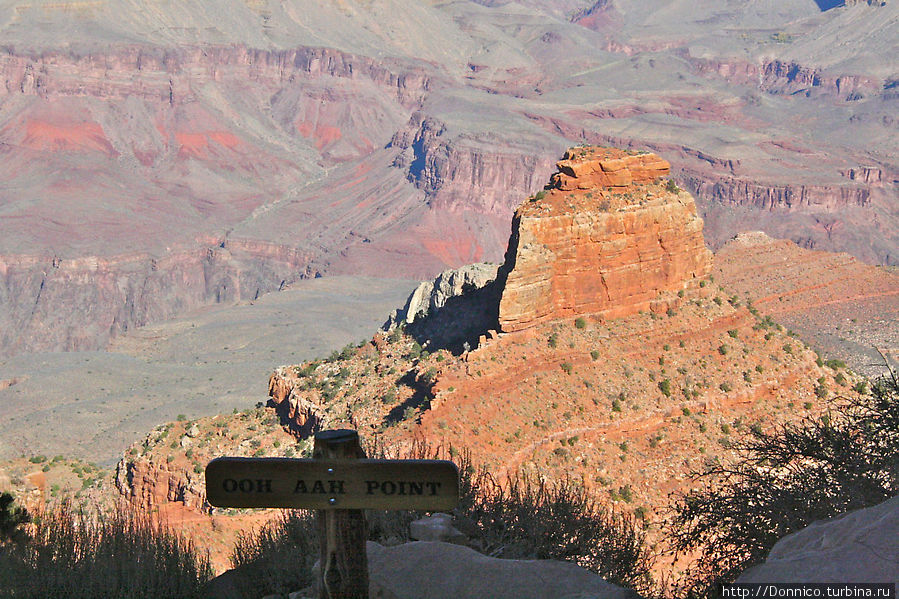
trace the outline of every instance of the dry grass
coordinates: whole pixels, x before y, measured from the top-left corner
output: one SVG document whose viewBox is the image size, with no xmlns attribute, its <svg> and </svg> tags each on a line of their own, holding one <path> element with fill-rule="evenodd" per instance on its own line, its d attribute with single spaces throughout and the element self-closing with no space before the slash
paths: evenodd
<svg viewBox="0 0 899 599">
<path fill-rule="evenodd" d="M 208 560 L 187 540 L 127 506 L 110 514 L 90 513 L 75 509 L 67 502 L 41 513 L 35 514 L 20 540 L 0 546 L 0 597 L 31 598 L 141 598 L 145 597 L 181 599 L 201 596 L 202 586 L 213 576 Z"/>
</svg>

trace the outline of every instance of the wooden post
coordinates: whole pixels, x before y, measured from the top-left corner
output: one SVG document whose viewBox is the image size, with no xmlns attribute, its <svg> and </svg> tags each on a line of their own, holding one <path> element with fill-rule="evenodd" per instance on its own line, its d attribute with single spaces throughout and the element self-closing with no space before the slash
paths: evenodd
<svg viewBox="0 0 899 599">
<path fill-rule="evenodd" d="M 313 459 L 224 457 L 214 459 L 206 467 L 206 491 L 209 504 L 218 507 L 270 507 L 316 509 L 320 542 L 319 599 L 368 599 L 367 527 L 363 509 L 443 511 L 453 509 L 459 502 L 459 474 L 457 466 L 450 461 L 428 460 L 366 459 L 359 443 L 358 433 L 353 430 L 327 430 L 315 434 Z"/>
<path fill-rule="evenodd" d="M 363 510 L 354 509 L 327 509 L 317 511 L 317 520 L 320 539 L 320 570 L 319 577 L 320 599 L 369 599 L 368 563 L 366 550 L 367 526 Z M 353 430 L 339 429 L 317 432 L 314 437 L 313 459 L 340 460 L 352 460 L 366 457 L 359 443 L 358 433 Z"/>
</svg>

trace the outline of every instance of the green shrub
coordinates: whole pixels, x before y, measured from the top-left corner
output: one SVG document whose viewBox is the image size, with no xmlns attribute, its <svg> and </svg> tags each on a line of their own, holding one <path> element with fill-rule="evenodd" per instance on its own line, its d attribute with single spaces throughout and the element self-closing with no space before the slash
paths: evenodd
<svg viewBox="0 0 899 599">
<path fill-rule="evenodd" d="M 667 397 L 671 397 L 671 385 L 669 379 L 664 379 L 658 383 L 658 387 L 662 394 Z"/>
<path fill-rule="evenodd" d="M 433 385 L 436 381 L 438 372 L 436 368 L 431 367 L 420 376 L 420 381 L 427 386 Z"/>
<path fill-rule="evenodd" d="M 573 367 L 571 363 L 567 362 L 563 362 L 560 366 L 561 368 L 566 374 L 571 375 L 573 370 Z"/>
<path fill-rule="evenodd" d="M 600 352 L 597 350 L 591 350 L 590 353 L 591 359 L 595 361 L 600 357 Z"/>
<path fill-rule="evenodd" d="M 587 325 L 587 321 L 582 317 L 578 317 L 574 322 L 576 328 L 579 329 L 585 329 Z"/>
<path fill-rule="evenodd" d="M 727 354 L 728 352 L 728 348 L 726 345 L 722 344 L 717 349 L 718 353 L 723 356 Z"/>
<path fill-rule="evenodd" d="M 554 332 L 548 337 L 548 343 L 549 347 L 554 348 L 556 348 L 558 344 L 558 334 Z"/>
<path fill-rule="evenodd" d="M 14 497 L 9 492 L 0 493 L 0 549 L 7 542 L 19 542 L 23 533 L 21 526 L 31 521 L 30 515 L 25 509 L 15 504 Z M 0 564 L 4 563 L 0 560 Z"/>
</svg>

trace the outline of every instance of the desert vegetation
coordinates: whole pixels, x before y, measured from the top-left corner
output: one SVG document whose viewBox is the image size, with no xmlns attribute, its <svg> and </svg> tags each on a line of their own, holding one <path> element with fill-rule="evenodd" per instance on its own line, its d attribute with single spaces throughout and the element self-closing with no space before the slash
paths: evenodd
<svg viewBox="0 0 899 599">
<path fill-rule="evenodd" d="M 31 598 L 136 598 L 151 597 L 179 599 L 203 596 L 203 587 L 213 574 L 208 561 L 189 541 L 126 504 L 111 513 L 88 512 L 65 502 L 31 515 L 13 504 L 8 493 L 0 497 L 0 581 L 0 597 Z"/>
<path fill-rule="evenodd" d="M 670 532 L 674 547 L 681 552 L 698 552 L 700 557 L 687 573 L 676 594 L 686 596 L 704 596 L 716 593 L 716 583 L 733 581 L 746 568 L 763 560 L 777 540 L 814 522 L 882 502 L 899 494 L 899 379 L 893 373 L 875 382 L 868 394 L 838 399 L 834 409 L 817 416 L 809 416 L 797 423 L 787 423 L 767 432 L 758 427 L 750 427 L 746 436 L 732 445 L 740 457 L 733 465 L 711 464 L 698 477 L 703 486 L 678 499 Z"/>
<path fill-rule="evenodd" d="M 599 504 L 579 486 L 569 481 L 551 484 L 519 478 L 502 483 L 495 480 L 485 468 L 475 468 L 468 453 L 452 450 L 460 467 L 460 505 L 454 515 L 469 536 L 471 547 L 485 554 L 509 559 L 551 559 L 571 561 L 599 574 L 607 580 L 645 593 L 650 591 L 652 559 L 638 518 Z M 318 536 L 312 511 L 292 510 L 254 533 L 241 536 L 232 554 L 236 585 L 244 591 L 286 593 L 312 584 L 312 567 L 318 556 Z M 370 539 L 385 544 L 396 544 L 409 541 L 409 524 L 424 514 L 415 512 L 371 512 L 367 513 Z"/>
</svg>

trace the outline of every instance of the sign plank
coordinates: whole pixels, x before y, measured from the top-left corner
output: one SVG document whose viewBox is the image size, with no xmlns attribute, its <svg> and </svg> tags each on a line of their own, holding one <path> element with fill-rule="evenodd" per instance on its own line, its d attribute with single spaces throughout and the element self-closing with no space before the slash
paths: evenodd
<svg viewBox="0 0 899 599">
<path fill-rule="evenodd" d="M 452 461 L 434 460 L 341 459 L 337 460 L 275 458 L 250 458 L 224 457 L 212 460 L 206 467 L 207 498 L 210 504 L 219 507 L 264 507 L 322 509 L 367 509 L 435 511 L 453 509 L 459 502 L 459 472 Z"/>
</svg>

